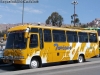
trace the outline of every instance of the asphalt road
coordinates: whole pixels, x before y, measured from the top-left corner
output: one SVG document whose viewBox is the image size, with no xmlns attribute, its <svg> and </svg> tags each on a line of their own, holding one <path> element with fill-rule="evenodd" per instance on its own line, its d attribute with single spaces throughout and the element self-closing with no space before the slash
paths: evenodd
<svg viewBox="0 0 100 75">
<path fill-rule="evenodd" d="M 53 71 L 46 71 L 46 72 L 43 71 L 44 72 L 34 73 L 34 75 L 46 75 L 47 74 L 47 75 L 66 75 L 67 74 L 67 75 L 82 75 L 81 73 L 83 73 L 83 75 L 91 75 L 89 73 L 91 73 L 92 75 L 100 75 L 99 72 L 100 71 L 100 64 L 96 64 L 91 66 L 91 65 L 88 65 L 88 66 L 81 66 L 81 67 L 70 67 L 71 68 L 57 69 L 57 70 L 53 70 Z M 14 69 L 14 67 L 13 66 L 6 65 L 4 66 L 4 65 L 0 65 L 0 73 L 9 72 L 11 71 L 13 72 L 13 71 L 18 71 L 18 70 Z M 43 68 L 46 68 L 46 67 L 59 66 L 60 64 L 59 63 L 49 64 L 48 65 L 43 65 Z M 100 60 L 100 58 L 91 58 L 91 59 L 87 60 L 87 62 L 97 61 Z M 27 66 L 22 67 L 22 69 L 19 70 L 20 71 L 20 70 L 26 70 L 26 69 L 30 69 Z M 21 75 L 33 75 L 33 73 L 31 73 L 29 74 L 29 73 L 28 74 L 21 74 Z M 72 63 L 71 62 L 67 64 L 64 65 L 75 64 L 75 63 Z M 96 70 L 93 72 L 94 69 Z M 84 64 L 84 63 L 81 63 Z M 68 70 L 66 71 L 66 70 Z M 88 71 L 87 71 L 88 70 Z M 98 72 L 97 71 L 98 71 Z M 84 72 L 84 73 L 83 72 Z M 93 73 L 92 73 L 93 72 Z M 48 74 L 47 73 L 48 73 Z M 94 74 L 95 73 L 95 74 Z M 96 74 L 97 73 L 97 74 Z"/>
<path fill-rule="evenodd" d="M 98 64 L 90 65 L 86 66 L 88 65 L 84 66 L 79 67 L 81 66 L 73 67 L 65 68 L 53 70 L 46 71 L 36 72 L 31 73 L 33 72 L 29 73 L 27 73 L 19 74 L 17 75 L 100 75 L 100 63 Z"/>
</svg>

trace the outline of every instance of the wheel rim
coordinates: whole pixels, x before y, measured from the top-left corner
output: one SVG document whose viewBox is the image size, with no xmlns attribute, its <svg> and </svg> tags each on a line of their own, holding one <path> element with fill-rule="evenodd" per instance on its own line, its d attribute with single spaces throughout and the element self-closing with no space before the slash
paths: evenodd
<svg viewBox="0 0 100 75">
<path fill-rule="evenodd" d="M 79 58 L 79 62 L 82 63 L 83 62 L 83 58 L 80 56 Z"/>
<path fill-rule="evenodd" d="M 37 68 L 38 66 L 38 62 L 36 60 L 32 60 L 34 61 L 31 61 L 31 67 L 33 68 Z"/>
</svg>

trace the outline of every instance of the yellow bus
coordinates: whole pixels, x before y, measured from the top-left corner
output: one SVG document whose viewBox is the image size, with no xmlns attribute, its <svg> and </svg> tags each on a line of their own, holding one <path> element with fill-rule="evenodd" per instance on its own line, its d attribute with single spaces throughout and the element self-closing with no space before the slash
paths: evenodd
<svg viewBox="0 0 100 75">
<path fill-rule="evenodd" d="M 49 26 L 44 26 L 26 25 L 19 25 L 21 26 L 16 26 L 8 30 L 8 34 L 6 46 L 4 52 L 4 57 L 3 59 L 5 63 L 13 62 L 12 63 L 15 68 L 21 68 L 22 65 L 29 65 L 30 69 L 42 67 L 42 64 L 48 63 L 59 62 L 64 62 L 69 61 L 71 60 L 76 61 L 80 63 L 84 62 L 85 60 L 90 58 L 99 54 L 99 49 L 98 44 L 99 44 L 98 40 L 97 36 L 98 37 L 97 31 L 87 30 L 82 30 L 70 28 L 55 27 Z"/>
</svg>

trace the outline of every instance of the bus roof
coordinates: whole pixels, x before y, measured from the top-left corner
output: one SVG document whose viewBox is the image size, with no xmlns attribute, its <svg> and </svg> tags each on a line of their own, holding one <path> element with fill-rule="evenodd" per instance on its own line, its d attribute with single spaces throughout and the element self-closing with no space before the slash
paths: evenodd
<svg viewBox="0 0 100 75">
<path fill-rule="evenodd" d="M 86 29 L 92 30 L 96 30 L 100 29 L 99 27 L 89 27 L 87 28 L 83 28 Z"/>
<path fill-rule="evenodd" d="M 21 30 L 25 30 L 28 26 L 29 25 L 17 25 L 19 26 L 10 27 L 12 28 L 8 29 L 8 32 Z"/>
<path fill-rule="evenodd" d="M 47 26 L 43 25 L 45 26 L 41 25 L 31 25 L 25 24 L 27 25 L 21 25 L 15 26 L 9 29 L 8 28 L 8 32 L 14 31 L 25 30 L 27 30 L 25 29 L 29 27 L 30 28 L 40 28 L 53 29 L 65 30 L 74 31 L 78 31 L 87 32 L 91 32 L 95 33 L 97 31 L 91 30 L 87 30 L 79 28 L 70 27 L 66 28 L 68 27 L 61 27 L 51 26 Z"/>
</svg>

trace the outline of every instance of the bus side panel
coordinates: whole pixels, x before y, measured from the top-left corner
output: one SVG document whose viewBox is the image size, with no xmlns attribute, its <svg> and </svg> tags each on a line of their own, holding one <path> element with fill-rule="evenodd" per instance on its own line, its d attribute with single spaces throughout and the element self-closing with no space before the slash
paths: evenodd
<svg viewBox="0 0 100 75">
<path fill-rule="evenodd" d="M 53 53 L 52 51 L 53 57 L 53 62 L 65 61 L 70 60 L 70 44 L 66 42 L 62 43 L 60 42 L 56 42 L 52 44 L 53 46 Z"/>
<path fill-rule="evenodd" d="M 44 47 L 41 51 L 40 55 L 42 60 L 42 63 L 48 63 L 52 62 L 53 56 L 52 58 L 53 53 L 52 55 L 53 50 L 52 45 L 52 41 L 50 44 L 49 42 L 47 43 L 44 42 Z"/>
</svg>

